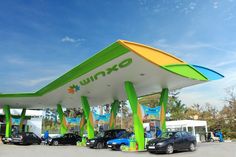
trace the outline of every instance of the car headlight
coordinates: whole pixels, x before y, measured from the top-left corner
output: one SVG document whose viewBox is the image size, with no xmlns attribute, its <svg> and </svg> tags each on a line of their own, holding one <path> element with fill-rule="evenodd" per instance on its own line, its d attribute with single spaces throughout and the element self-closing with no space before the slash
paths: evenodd
<svg viewBox="0 0 236 157">
<path fill-rule="evenodd" d="M 89 141 L 92 143 L 93 143 L 96 141 L 94 140 Z"/>
<path fill-rule="evenodd" d="M 49 142 L 52 142 L 52 139 L 48 139 Z"/>
<path fill-rule="evenodd" d="M 161 146 L 164 145 L 164 142 L 159 142 L 161 143 L 156 143 L 157 146 Z"/>
<path fill-rule="evenodd" d="M 150 146 L 155 146 L 157 144 L 153 143 L 149 143 Z"/>
</svg>

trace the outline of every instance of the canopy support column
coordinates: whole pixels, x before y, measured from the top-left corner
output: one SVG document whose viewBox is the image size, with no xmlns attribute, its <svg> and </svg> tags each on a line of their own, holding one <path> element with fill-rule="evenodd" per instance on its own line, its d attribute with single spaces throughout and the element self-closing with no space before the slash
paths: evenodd
<svg viewBox="0 0 236 157">
<path fill-rule="evenodd" d="M 66 123 L 66 118 L 62 109 L 62 107 L 59 103 L 57 106 L 57 111 L 59 115 L 60 123 L 60 134 L 62 134 L 62 135 L 66 133 L 67 133 L 68 129 Z"/>
<path fill-rule="evenodd" d="M 20 116 L 21 120 L 20 118 L 19 132 L 23 132 L 23 123 L 25 119 L 26 110 L 27 109 L 23 108 L 21 114 L 21 118 Z"/>
<path fill-rule="evenodd" d="M 94 129 L 93 118 L 93 114 L 90 110 L 90 106 L 88 100 L 86 96 L 81 96 L 81 102 L 85 116 L 85 117 L 87 121 L 87 125 L 88 139 L 90 139 L 94 138 Z"/>
<path fill-rule="evenodd" d="M 3 110 L 4 110 L 5 118 L 6 125 L 5 136 L 7 138 L 11 137 L 12 123 L 11 115 L 10 110 L 10 109 L 9 105 L 4 105 Z"/>
<path fill-rule="evenodd" d="M 133 115 L 134 129 L 135 138 L 136 138 L 138 145 L 138 149 L 140 150 L 144 150 L 144 131 L 142 118 L 141 111 L 141 107 L 139 103 L 138 102 L 137 95 L 134 87 L 132 82 L 126 81 L 125 84 L 125 91 L 128 98 L 129 102 L 130 103 Z"/>
<path fill-rule="evenodd" d="M 168 100 L 168 89 L 166 88 L 164 89 L 162 89 L 160 100 L 161 111 L 160 114 L 160 127 L 162 132 L 165 132 L 166 130 L 166 111 Z"/>
<path fill-rule="evenodd" d="M 111 105 L 110 117 L 109 126 L 110 129 L 114 129 L 115 127 L 116 121 L 117 111 L 118 113 L 119 101 L 117 100 L 115 100 Z"/>
<path fill-rule="evenodd" d="M 84 129 L 84 127 L 86 123 L 85 115 L 83 114 L 81 118 L 80 125 L 79 124 L 80 132 L 80 136 L 83 137 Z"/>
</svg>

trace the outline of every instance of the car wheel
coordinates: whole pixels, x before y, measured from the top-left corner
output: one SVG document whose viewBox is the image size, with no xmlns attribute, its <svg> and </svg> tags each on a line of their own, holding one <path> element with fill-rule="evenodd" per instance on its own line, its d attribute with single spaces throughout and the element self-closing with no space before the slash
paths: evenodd
<svg viewBox="0 0 236 157">
<path fill-rule="evenodd" d="M 120 148 L 112 147 L 111 150 L 115 151 L 116 150 Z"/>
<path fill-rule="evenodd" d="M 122 148 L 126 145 L 122 144 L 121 144 L 118 150 L 122 150 Z"/>
<path fill-rule="evenodd" d="M 173 145 L 169 144 L 166 149 L 166 153 L 168 154 L 172 154 L 174 151 Z"/>
<path fill-rule="evenodd" d="M 56 146 L 60 143 L 57 141 L 53 141 L 53 145 Z"/>
<path fill-rule="evenodd" d="M 195 151 L 196 149 L 196 147 L 194 143 L 190 143 L 189 148 L 190 151 Z"/>
<path fill-rule="evenodd" d="M 97 142 L 97 149 L 102 149 L 103 147 L 103 143 L 99 142 L 98 144 Z"/>
</svg>

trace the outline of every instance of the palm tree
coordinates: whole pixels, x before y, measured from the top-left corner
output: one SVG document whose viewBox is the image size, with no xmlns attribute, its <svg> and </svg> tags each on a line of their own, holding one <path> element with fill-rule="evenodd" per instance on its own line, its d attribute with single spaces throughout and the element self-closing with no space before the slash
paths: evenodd
<svg viewBox="0 0 236 157">
<path fill-rule="evenodd" d="M 177 100 L 173 101 L 173 102 L 169 104 L 169 109 L 171 113 L 171 119 L 174 120 L 181 120 L 185 118 L 186 106 L 185 104 L 182 104 L 181 100 Z"/>
</svg>

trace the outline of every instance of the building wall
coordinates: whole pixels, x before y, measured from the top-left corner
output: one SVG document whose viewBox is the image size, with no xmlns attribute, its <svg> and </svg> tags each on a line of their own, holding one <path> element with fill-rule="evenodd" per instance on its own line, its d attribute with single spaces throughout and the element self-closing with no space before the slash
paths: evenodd
<svg viewBox="0 0 236 157">
<path fill-rule="evenodd" d="M 31 118 L 31 119 L 27 121 L 27 125 L 29 126 L 29 132 L 33 132 L 40 137 L 41 137 L 42 125 L 42 117 L 39 117 L 35 118 Z"/>
</svg>

